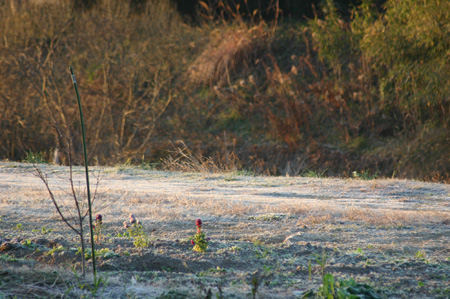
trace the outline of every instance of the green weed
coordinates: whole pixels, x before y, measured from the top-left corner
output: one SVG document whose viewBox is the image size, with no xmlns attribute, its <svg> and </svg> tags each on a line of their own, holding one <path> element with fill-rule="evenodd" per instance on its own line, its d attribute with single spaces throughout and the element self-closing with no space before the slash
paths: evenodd
<svg viewBox="0 0 450 299">
<path fill-rule="evenodd" d="M 39 230 L 33 229 L 32 232 L 36 233 L 40 233 L 44 235 L 47 234 L 51 233 L 54 230 L 50 228 L 51 229 L 46 229 L 45 226 L 41 226 L 43 227 Z"/>
<path fill-rule="evenodd" d="M 125 236 L 130 237 L 128 238 L 133 238 L 133 245 L 137 248 L 143 248 L 148 247 L 148 246 L 150 242 L 147 234 L 144 230 L 142 225 L 140 224 L 133 224 L 128 228 Z"/>
<path fill-rule="evenodd" d="M 120 256 L 120 255 L 116 253 L 109 250 L 109 248 L 102 248 L 104 249 L 95 250 L 95 256 L 98 257 L 105 259 L 116 257 Z M 85 249 L 85 259 L 87 260 L 92 258 L 92 250 L 90 249 Z M 76 253 L 76 254 L 80 255 L 82 251 L 81 247 L 78 247 Z"/>
<path fill-rule="evenodd" d="M 100 275 L 94 277 L 92 284 L 87 283 L 82 279 L 79 277 L 75 269 L 75 268 L 72 267 L 72 271 L 74 275 L 77 282 L 78 288 L 81 290 L 88 289 L 92 296 L 92 298 L 101 298 L 107 286 L 107 282 L 108 278 L 109 277 Z"/>
<path fill-rule="evenodd" d="M 424 260 L 426 257 L 425 251 L 421 250 L 420 250 L 416 252 L 415 255 L 416 258 L 422 260 Z"/>
<path fill-rule="evenodd" d="M 1 254 L 0 256 L 0 260 L 6 262 L 16 262 L 19 260 L 13 256 L 11 256 L 7 254 Z"/>
<path fill-rule="evenodd" d="M 305 177 L 316 178 L 323 178 L 325 174 L 325 172 L 329 169 L 326 169 L 321 172 L 316 170 L 307 170 L 302 173 L 301 172 L 301 176 Z"/>
<path fill-rule="evenodd" d="M 22 244 L 23 245 L 27 247 L 28 248 L 35 249 L 39 246 L 31 241 L 32 240 L 27 239 L 23 241 Z"/>
<path fill-rule="evenodd" d="M 67 250 L 64 246 L 60 245 L 61 246 L 55 246 L 51 249 L 44 254 L 46 255 L 54 255 L 55 253 Z"/>
<path fill-rule="evenodd" d="M 23 162 L 27 163 L 38 164 L 45 164 L 49 162 L 44 158 L 45 156 L 46 155 L 42 152 L 36 152 L 28 151 L 23 161 Z"/>
<path fill-rule="evenodd" d="M 368 171 L 364 171 L 360 173 L 356 172 L 358 171 L 353 171 L 352 174 L 354 178 L 365 180 L 373 180 L 377 178 L 378 177 L 378 173 L 376 172 L 373 174 L 372 174 Z"/>
</svg>

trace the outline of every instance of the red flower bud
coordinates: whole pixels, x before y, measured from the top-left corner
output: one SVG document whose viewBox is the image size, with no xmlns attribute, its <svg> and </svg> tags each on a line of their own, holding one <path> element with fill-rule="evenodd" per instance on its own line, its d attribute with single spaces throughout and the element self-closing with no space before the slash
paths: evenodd
<svg viewBox="0 0 450 299">
<path fill-rule="evenodd" d="M 199 229 L 202 225 L 202 223 L 201 219 L 197 219 L 196 221 L 196 225 Z"/>
<path fill-rule="evenodd" d="M 101 214 L 97 214 L 96 217 L 95 221 L 100 224 L 102 224 L 102 215 Z"/>
<path fill-rule="evenodd" d="M 191 244 L 194 245 L 195 245 L 195 244 L 194 240 L 191 240 Z"/>
</svg>

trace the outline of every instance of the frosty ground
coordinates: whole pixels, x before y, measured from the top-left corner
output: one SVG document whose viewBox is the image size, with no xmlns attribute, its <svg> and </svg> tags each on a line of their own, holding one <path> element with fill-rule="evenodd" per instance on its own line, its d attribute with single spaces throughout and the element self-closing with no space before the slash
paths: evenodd
<svg viewBox="0 0 450 299">
<path fill-rule="evenodd" d="M 353 278 L 359 286 L 366 286 L 381 298 L 449 298 L 450 292 L 450 185 L 391 179 L 372 180 L 327 178 L 254 176 L 244 172 L 210 173 L 188 173 L 166 172 L 130 166 L 92 167 L 91 188 L 93 193 L 99 176 L 93 214 L 102 213 L 105 228 L 103 241 L 95 249 L 107 249 L 111 254 L 98 257 L 99 276 L 107 283 L 96 289 L 90 280 L 80 279 L 80 256 L 75 252 L 79 244 L 77 237 L 59 218 L 43 183 L 36 175 L 32 164 L 0 161 L 0 297 L 62 297 L 99 296 L 105 298 L 208 298 L 209 294 L 222 298 L 257 298 L 300 298 L 306 294 L 317 294 L 322 284 L 322 271 L 332 274 L 336 281 Z M 38 165 L 47 176 L 52 190 L 68 215 L 74 212 L 68 179 L 69 167 L 42 164 Z M 135 248 L 132 238 L 124 237 L 123 223 L 133 212 L 142 223 L 151 243 L 145 248 Z M 196 232 L 195 221 L 202 218 L 204 231 L 211 240 L 205 253 L 194 252 L 189 240 Z M 74 182 L 81 193 L 85 193 L 84 168 L 74 167 Z"/>
</svg>

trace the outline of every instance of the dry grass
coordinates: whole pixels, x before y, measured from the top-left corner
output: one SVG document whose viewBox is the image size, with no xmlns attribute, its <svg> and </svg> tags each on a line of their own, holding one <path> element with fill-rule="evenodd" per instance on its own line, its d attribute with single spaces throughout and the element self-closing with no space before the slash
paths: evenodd
<svg viewBox="0 0 450 299">
<path fill-rule="evenodd" d="M 231 173 L 183 173 L 159 172 L 144 170 L 128 172 L 118 168 L 105 168 L 94 204 L 95 211 L 104 214 L 107 222 L 125 218 L 131 213 L 135 213 L 137 217 L 146 222 L 186 220 L 201 217 L 209 219 L 225 218 L 230 219 L 238 218 L 247 219 L 261 215 L 283 215 L 283 221 L 295 220 L 299 226 L 349 222 L 375 226 L 395 227 L 404 225 L 445 223 L 449 218 L 445 199 L 450 195 L 447 185 L 391 180 L 382 180 L 372 181 L 279 177 L 249 177 Z M 11 213 L 19 206 L 24 219 L 57 219 L 43 186 L 26 168 L 15 168 L 16 181 L 13 188 L 5 189 L 0 198 L 0 204 L 4 213 Z M 44 172 L 57 169 L 61 173 L 50 175 L 49 179 L 51 188 L 63 207 L 68 213 L 74 201 L 66 191 L 67 181 L 62 174 L 64 167 L 44 166 Z M 75 182 L 81 193 L 85 193 L 82 174 L 75 166 Z"/>
<path fill-rule="evenodd" d="M 201 155 L 196 153 L 187 146 L 184 142 L 181 141 L 174 145 L 175 150 L 171 151 L 169 156 L 162 159 L 161 162 L 162 169 L 169 171 L 194 172 L 209 173 L 221 173 L 231 171 L 237 171 L 240 167 L 241 163 L 236 155 L 227 151 L 223 155 L 217 154 L 214 158 Z"/>
<path fill-rule="evenodd" d="M 261 25 L 251 27 L 241 24 L 231 27 L 219 28 L 211 33 L 211 41 L 204 51 L 197 57 L 188 69 L 187 77 L 191 82 L 214 85 L 222 85 L 227 83 L 231 86 L 231 81 L 234 74 L 241 72 L 249 68 L 261 54 L 266 52 L 269 44 L 269 35 L 264 23 L 259 24 Z"/>
</svg>

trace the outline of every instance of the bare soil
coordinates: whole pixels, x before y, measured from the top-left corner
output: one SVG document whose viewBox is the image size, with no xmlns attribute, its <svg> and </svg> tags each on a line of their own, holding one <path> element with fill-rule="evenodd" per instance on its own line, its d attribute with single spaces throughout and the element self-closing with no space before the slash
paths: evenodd
<svg viewBox="0 0 450 299">
<path fill-rule="evenodd" d="M 100 283 L 98 290 L 91 277 L 80 279 L 81 257 L 76 252 L 79 242 L 76 235 L 59 218 L 43 183 L 36 175 L 32 164 L 0 162 L 0 298 L 14 296 L 21 298 L 75 297 L 130 298 L 212 298 L 251 298 L 254 292 L 257 298 L 300 298 L 307 294 L 317 293 L 322 284 L 322 272 L 333 274 L 335 281 L 353 278 L 363 290 L 356 294 L 363 298 L 450 298 L 450 185 L 391 179 L 366 180 L 299 177 L 267 177 L 235 172 L 217 174 L 164 172 L 128 166 L 108 167 L 92 167 L 91 192 L 96 190 L 96 177 L 100 178 L 95 196 L 94 212 L 103 214 L 104 229 L 102 241 L 95 249 L 109 249 L 110 253 L 96 258 L 100 276 L 106 283 Z M 67 215 L 75 217 L 69 183 L 69 167 L 38 165 L 47 175 L 51 188 Z M 148 247 L 136 249 L 133 238 L 125 237 L 123 224 L 133 212 L 142 224 L 150 242 Z M 195 221 L 199 217 L 203 222 L 203 230 L 211 239 L 206 253 L 193 252 L 190 239 L 196 232 Z M 85 193 L 84 167 L 74 167 L 74 182 L 81 195 Z M 93 263 L 89 260 L 88 265 L 90 271 Z"/>
</svg>

